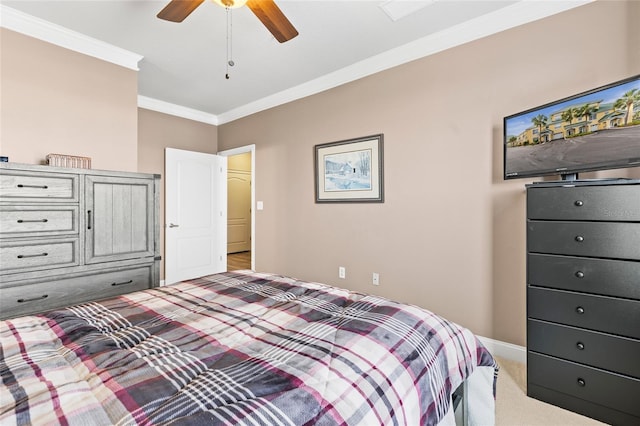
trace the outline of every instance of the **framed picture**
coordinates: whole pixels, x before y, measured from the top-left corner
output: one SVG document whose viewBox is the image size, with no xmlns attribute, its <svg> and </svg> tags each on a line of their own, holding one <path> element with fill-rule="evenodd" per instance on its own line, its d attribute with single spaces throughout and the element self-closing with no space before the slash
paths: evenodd
<svg viewBox="0 0 640 426">
<path fill-rule="evenodd" d="M 384 202 L 383 173 L 383 134 L 316 145 L 314 149 L 315 171 L 315 185 L 316 203 L 355 202 Z"/>
</svg>

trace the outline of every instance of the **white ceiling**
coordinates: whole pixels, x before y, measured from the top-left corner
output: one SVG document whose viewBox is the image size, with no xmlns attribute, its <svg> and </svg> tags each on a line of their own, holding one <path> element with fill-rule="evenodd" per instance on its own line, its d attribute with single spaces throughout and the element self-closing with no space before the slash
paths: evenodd
<svg viewBox="0 0 640 426">
<path fill-rule="evenodd" d="M 232 58 L 236 65 L 229 68 L 230 79 L 226 79 L 227 63 L 226 13 L 223 8 L 211 2 L 205 2 L 180 24 L 164 21 L 155 17 L 169 0 L 83 0 L 67 1 L 1 0 L 4 27 L 27 33 L 13 24 L 6 24 L 4 15 L 18 13 L 22 21 L 34 17 L 140 55 L 138 86 L 141 106 L 159 110 L 173 110 L 176 114 L 221 124 L 282 103 L 313 94 L 344 83 L 478 38 L 582 5 L 591 0 L 524 0 L 520 1 L 450 0 L 394 0 L 389 6 L 397 9 L 418 10 L 394 21 L 382 9 L 387 0 L 369 1 L 276 0 L 277 4 L 299 32 L 299 36 L 283 44 L 279 44 L 247 7 L 232 11 Z"/>
</svg>

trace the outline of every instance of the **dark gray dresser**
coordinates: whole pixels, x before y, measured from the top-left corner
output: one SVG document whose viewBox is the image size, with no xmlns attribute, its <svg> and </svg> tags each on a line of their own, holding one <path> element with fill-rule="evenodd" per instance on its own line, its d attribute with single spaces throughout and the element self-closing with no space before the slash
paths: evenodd
<svg viewBox="0 0 640 426">
<path fill-rule="evenodd" d="M 527 394 L 532 397 L 611 424 L 620 425 L 640 425 L 640 180 L 602 180 L 527 184 Z"/>
</svg>

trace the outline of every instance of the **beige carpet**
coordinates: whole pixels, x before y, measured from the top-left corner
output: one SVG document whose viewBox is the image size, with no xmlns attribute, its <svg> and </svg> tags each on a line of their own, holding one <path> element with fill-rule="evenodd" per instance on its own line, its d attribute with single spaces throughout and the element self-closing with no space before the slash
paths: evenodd
<svg viewBox="0 0 640 426">
<path fill-rule="evenodd" d="M 496 357 L 501 369 L 498 378 L 496 408 L 496 424 L 500 426 L 533 426 L 538 425 L 542 426 L 595 425 L 602 425 L 604 424 L 592 419 L 534 399 L 526 396 L 526 369 L 524 364 Z"/>
</svg>

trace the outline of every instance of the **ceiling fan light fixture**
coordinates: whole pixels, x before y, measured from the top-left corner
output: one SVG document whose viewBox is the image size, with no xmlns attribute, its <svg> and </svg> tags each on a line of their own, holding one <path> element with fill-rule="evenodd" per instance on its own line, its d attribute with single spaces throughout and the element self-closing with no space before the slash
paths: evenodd
<svg viewBox="0 0 640 426">
<path fill-rule="evenodd" d="M 233 9 L 242 7 L 246 4 L 248 0 L 211 0 L 215 3 L 221 6 L 221 7 Z"/>
<path fill-rule="evenodd" d="M 298 36 L 298 32 L 276 4 L 274 0 L 211 0 L 229 11 L 233 8 L 240 8 L 246 4 L 253 13 L 281 44 Z M 205 0 L 172 0 L 156 15 L 160 19 L 175 22 L 181 22 L 199 6 Z"/>
</svg>

